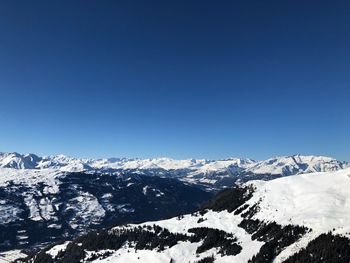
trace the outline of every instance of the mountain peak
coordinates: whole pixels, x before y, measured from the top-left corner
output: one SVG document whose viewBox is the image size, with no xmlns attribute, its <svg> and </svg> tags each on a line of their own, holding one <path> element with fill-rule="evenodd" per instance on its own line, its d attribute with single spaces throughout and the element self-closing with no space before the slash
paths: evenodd
<svg viewBox="0 0 350 263">
<path fill-rule="evenodd" d="M 38 156 L 34 154 L 4 153 L 0 153 L 0 167 L 18 169 L 44 169 L 48 168 L 57 169 L 64 171 L 87 171 L 94 170 L 103 171 L 126 170 L 141 170 L 151 172 L 158 170 L 162 170 L 167 173 L 171 172 L 174 176 L 178 177 L 178 173 L 186 177 L 187 175 L 192 178 L 203 177 L 211 177 L 211 183 L 217 182 L 218 178 L 213 180 L 213 174 L 220 174 L 220 178 L 243 172 L 247 174 L 268 174 L 285 176 L 294 174 L 337 170 L 345 168 L 348 164 L 329 157 L 297 154 L 289 156 L 280 156 L 261 161 L 257 161 L 247 158 L 237 158 L 233 157 L 220 160 L 190 159 L 178 160 L 166 157 L 142 159 L 117 158 L 99 159 L 87 159 L 71 157 L 62 154 L 43 157 Z"/>
</svg>

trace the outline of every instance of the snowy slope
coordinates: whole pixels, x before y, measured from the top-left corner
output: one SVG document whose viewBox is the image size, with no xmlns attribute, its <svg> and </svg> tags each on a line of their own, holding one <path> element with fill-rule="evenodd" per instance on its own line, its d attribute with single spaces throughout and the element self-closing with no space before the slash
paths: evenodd
<svg viewBox="0 0 350 263">
<path fill-rule="evenodd" d="M 329 245 L 337 245 L 332 243 L 335 238 L 341 239 L 337 234 L 350 238 L 350 167 L 341 171 L 306 174 L 281 178 L 270 181 L 255 181 L 249 182 L 237 188 L 224 192 L 206 206 L 206 210 L 166 220 L 150 222 L 137 225 L 119 226 L 99 235 L 93 235 L 70 242 L 71 246 L 83 255 L 82 262 L 170 262 L 198 262 L 205 259 L 210 262 L 212 255 L 216 262 L 231 262 L 244 263 L 251 259 L 254 262 L 282 262 L 292 255 L 298 253 L 312 241 L 317 242 L 323 233 L 332 232 Z M 327 252 L 324 257 L 337 253 L 338 262 L 348 262 L 348 252 L 350 248 L 350 239 L 348 239 L 348 244 L 340 250 Z M 109 240 L 116 240 L 107 245 L 116 249 L 95 248 L 91 244 L 91 239 L 98 240 L 109 235 Z M 52 256 L 55 261 L 59 260 L 50 251 L 57 251 L 55 247 L 45 253 Z M 144 240 L 153 233 L 159 233 L 148 242 Z M 65 257 L 71 256 L 68 250 L 60 256 Z M 313 262 L 328 262 L 317 259 L 317 252 Z M 67 244 L 59 249 L 65 251 Z M 212 231 L 203 236 L 202 234 L 208 230 Z M 120 245 L 116 245 L 120 240 L 124 240 Z M 168 240 L 178 240 L 174 244 Z M 164 243 L 165 247 L 158 245 Z"/>
<path fill-rule="evenodd" d="M 253 217 L 260 220 L 275 221 L 283 225 L 291 224 L 298 225 L 303 225 L 317 231 L 326 232 L 334 228 L 338 231 L 346 232 L 350 229 L 350 225 L 344 226 L 344 222 L 350 222 L 350 168 L 341 171 L 322 173 L 316 173 L 287 177 L 274 180 L 268 182 L 258 181 L 251 183 L 256 187 L 256 191 L 251 199 L 246 203 L 251 204 L 259 202 L 260 211 Z"/>
<path fill-rule="evenodd" d="M 345 170 L 336 172 L 307 174 L 282 178 L 269 181 L 259 181 L 248 183 L 256 188 L 252 198 L 245 203 L 251 206 L 257 203 L 260 209 L 251 219 L 256 219 L 267 222 L 275 222 L 283 226 L 291 224 L 294 225 L 305 226 L 313 231 L 309 234 L 304 236 L 298 243 L 298 249 L 307 245 L 307 243 L 321 234 L 330 231 L 336 234 L 342 234 L 350 237 L 350 168 Z M 222 257 L 218 256 L 216 262 L 246 262 L 255 254 L 256 254 L 263 243 L 251 240 L 249 235 L 241 228 L 237 226 L 241 222 L 242 218 L 226 211 L 216 212 L 210 211 L 205 216 L 205 221 L 200 224 L 201 227 L 207 227 L 219 229 L 235 234 L 241 242 L 243 249 L 241 253 L 236 256 L 230 257 Z M 151 225 L 155 224 L 168 229 L 172 232 L 185 232 L 189 229 L 197 225 L 198 218 L 188 215 L 179 221 L 177 218 L 163 221 L 146 223 L 146 225 Z M 154 258 L 162 260 L 163 254 L 167 255 L 169 260 L 172 258 L 181 262 L 198 260 L 194 247 L 191 252 L 186 252 L 189 256 L 185 259 L 182 257 L 180 252 L 174 253 L 175 247 L 170 251 L 166 251 L 163 253 L 155 253 Z M 286 259 L 292 253 L 296 253 L 295 244 L 287 249 L 273 262 L 282 262 L 282 259 Z M 130 253 L 121 253 L 120 257 L 131 262 L 137 259 L 138 253 L 129 256 Z"/>
</svg>

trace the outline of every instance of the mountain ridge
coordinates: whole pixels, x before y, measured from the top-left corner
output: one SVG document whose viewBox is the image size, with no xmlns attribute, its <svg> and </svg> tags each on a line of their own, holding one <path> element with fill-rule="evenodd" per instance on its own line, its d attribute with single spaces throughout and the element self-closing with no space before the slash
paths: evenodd
<svg viewBox="0 0 350 263">
<path fill-rule="evenodd" d="M 299 164 L 311 164 L 328 163 L 332 165 L 327 167 L 313 166 L 310 172 L 327 171 L 336 167 L 343 168 L 347 167 L 349 163 L 345 161 L 339 161 L 331 157 L 311 155 L 301 155 L 299 154 L 287 156 L 278 156 L 263 160 L 258 161 L 248 158 L 230 158 L 214 160 L 200 159 L 175 159 L 164 157 L 143 159 L 135 158 L 106 158 L 102 159 L 84 158 L 69 157 L 64 155 L 51 155 L 42 157 L 32 153 L 28 154 L 22 154 L 15 152 L 0 152 L 0 168 L 27 169 L 44 169 L 48 168 L 61 169 L 65 171 L 102 170 L 106 169 L 119 170 L 124 170 L 128 169 L 141 170 L 161 169 L 166 170 L 198 170 L 203 172 L 208 171 L 218 170 L 235 166 L 256 173 L 269 173 L 281 174 L 282 170 L 266 170 L 266 167 L 273 165 L 280 167 L 287 165 L 296 166 L 302 172 L 306 169 Z M 261 166 L 265 167 L 265 170 L 261 169 Z"/>
<path fill-rule="evenodd" d="M 280 177 L 305 173 L 335 171 L 345 168 L 349 166 L 348 162 L 339 161 L 331 157 L 307 155 L 298 155 L 274 157 L 266 160 L 258 161 L 247 158 L 230 158 L 219 160 L 193 159 L 178 160 L 165 157 L 145 159 L 118 158 L 96 159 L 89 159 L 69 157 L 62 155 L 57 155 L 41 157 L 34 154 L 0 153 L 0 168 L 4 168 L 38 170 L 52 169 L 63 172 L 71 172 L 104 173 L 117 174 L 127 172 L 137 173 L 147 175 L 176 178 L 186 183 L 199 185 L 208 189 L 221 189 L 232 185 L 237 182 L 244 182 L 255 179 L 269 180 Z"/>
</svg>

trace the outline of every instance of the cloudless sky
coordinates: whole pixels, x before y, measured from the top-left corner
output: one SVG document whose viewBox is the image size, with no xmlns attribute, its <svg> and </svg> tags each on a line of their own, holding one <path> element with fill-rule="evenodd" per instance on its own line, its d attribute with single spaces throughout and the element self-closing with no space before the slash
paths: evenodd
<svg viewBox="0 0 350 263">
<path fill-rule="evenodd" d="M 0 4 L 0 151 L 32 152 L 45 155 L 62 153 L 67 155 L 86 157 L 148 157 L 167 156 L 177 158 L 209 158 L 214 159 L 236 156 L 261 159 L 273 156 L 300 153 L 332 156 L 344 160 L 350 160 L 350 1 L 302 1 L 296 0 L 274 1 L 249 0 L 245 1 L 150 0 L 92 1 L 32 1 L 2 0 Z"/>
</svg>

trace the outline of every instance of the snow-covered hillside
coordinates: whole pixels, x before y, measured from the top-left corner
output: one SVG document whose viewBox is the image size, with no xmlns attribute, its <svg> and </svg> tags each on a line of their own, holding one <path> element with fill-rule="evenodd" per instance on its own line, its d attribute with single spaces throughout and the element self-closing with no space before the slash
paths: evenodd
<svg viewBox="0 0 350 263">
<path fill-rule="evenodd" d="M 150 262 L 154 263 L 173 262 L 235 262 L 240 263 L 249 262 L 350 262 L 350 168 L 340 171 L 297 175 L 268 181 L 252 181 L 235 188 L 226 190 L 217 195 L 213 200 L 204 205 L 202 210 L 194 213 L 165 220 L 148 222 L 137 225 L 128 225 L 120 226 L 95 234 L 91 234 L 70 242 L 43 251 L 27 261 L 36 262 L 41 259 L 52 260 L 56 262 L 68 262 L 67 259 L 85 262 Z"/>
<path fill-rule="evenodd" d="M 139 222 L 145 220 L 153 220 L 164 218 L 195 209 L 213 195 L 194 186 L 186 185 L 178 180 L 169 178 L 162 178 L 155 176 L 147 176 L 130 173 L 116 175 L 93 173 L 87 174 L 82 172 L 76 173 L 66 172 L 56 169 L 49 168 L 45 169 L 24 169 L 0 168 L 0 251 L 37 246 L 46 242 L 52 242 L 97 229 L 125 222 Z"/>
<path fill-rule="evenodd" d="M 22 155 L 17 153 L 0 153 L 0 167 L 4 168 L 25 169 L 54 169 L 67 172 L 76 172 L 81 171 L 117 173 L 123 171 L 130 171 L 148 175 L 154 175 L 166 177 L 178 178 L 184 181 L 210 187 L 220 188 L 234 185 L 232 184 L 238 180 L 242 182 L 254 179 L 271 179 L 283 176 L 305 173 L 318 172 L 333 171 L 345 168 L 349 164 L 329 157 L 317 156 L 305 156 L 299 155 L 279 157 L 261 161 L 255 161 L 251 159 L 233 158 L 222 160 L 210 160 L 198 159 L 176 160 L 168 158 L 138 159 L 117 158 L 103 159 L 84 159 L 67 157 L 63 155 L 40 157 L 33 154 Z"/>
</svg>

